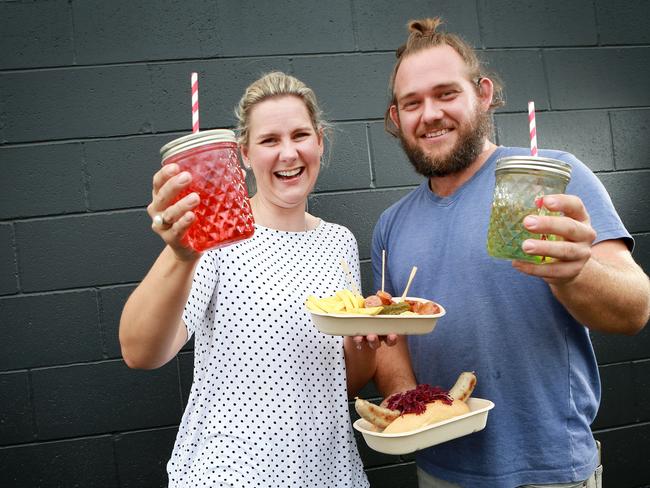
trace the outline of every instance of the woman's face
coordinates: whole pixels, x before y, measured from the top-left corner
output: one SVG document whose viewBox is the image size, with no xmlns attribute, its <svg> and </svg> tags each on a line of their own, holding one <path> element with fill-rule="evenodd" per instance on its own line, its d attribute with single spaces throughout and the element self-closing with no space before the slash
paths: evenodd
<svg viewBox="0 0 650 488">
<path fill-rule="evenodd" d="M 320 168 L 320 161 L 323 151 L 323 135 L 313 127 L 306 106 L 300 98 L 293 96 L 283 96 L 276 98 L 271 98 L 255 105 L 250 112 L 249 131 L 249 141 L 247 146 L 242 146 L 242 156 L 246 165 L 251 167 L 255 177 L 257 189 L 256 198 L 264 199 L 265 203 L 284 208 L 300 207 L 304 209 L 307 197 L 314 187 Z"/>
</svg>

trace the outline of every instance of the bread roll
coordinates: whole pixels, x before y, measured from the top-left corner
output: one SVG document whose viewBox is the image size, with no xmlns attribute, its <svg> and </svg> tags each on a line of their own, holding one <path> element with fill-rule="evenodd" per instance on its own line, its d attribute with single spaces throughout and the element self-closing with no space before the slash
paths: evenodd
<svg viewBox="0 0 650 488">
<path fill-rule="evenodd" d="M 470 412 L 469 408 L 465 402 L 458 400 L 454 400 L 450 405 L 440 400 L 435 401 L 427 404 L 425 412 L 421 414 L 410 413 L 402 415 L 390 423 L 383 431 L 383 433 L 400 433 L 410 431 L 454 417 Z"/>
</svg>

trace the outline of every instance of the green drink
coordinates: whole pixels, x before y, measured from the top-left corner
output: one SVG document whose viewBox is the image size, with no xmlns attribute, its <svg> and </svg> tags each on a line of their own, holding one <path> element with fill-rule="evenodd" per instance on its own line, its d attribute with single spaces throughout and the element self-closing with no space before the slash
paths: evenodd
<svg viewBox="0 0 650 488">
<path fill-rule="evenodd" d="M 559 240 L 558 236 L 529 233 L 522 224 L 526 215 L 560 215 L 547 211 L 543 206 L 543 199 L 545 195 L 564 193 L 570 178 L 571 166 L 561 161 L 548 158 L 527 156 L 518 156 L 500 159 L 495 166 L 496 182 L 487 237 L 487 252 L 495 258 L 523 260 L 538 263 L 550 262 L 550 258 L 526 254 L 520 247 L 525 239 Z"/>
</svg>

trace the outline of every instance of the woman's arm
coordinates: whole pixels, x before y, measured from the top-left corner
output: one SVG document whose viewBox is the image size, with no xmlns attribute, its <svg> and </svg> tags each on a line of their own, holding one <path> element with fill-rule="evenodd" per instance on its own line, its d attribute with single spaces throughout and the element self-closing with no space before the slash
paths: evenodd
<svg viewBox="0 0 650 488">
<path fill-rule="evenodd" d="M 192 193 L 172 204 L 177 195 L 191 183 L 191 174 L 180 171 L 177 164 L 169 164 L 160 169 L 153 177 L 152 202 L 146 208 L 152 220 L 162 217 L 163 225 L 152 224 L 152 229 L 167 244 L 145 278 L 128 299 L 120 319 L 119 338 L 123 357 L 128 367 L 148 369 L 160 367 L 174 357 L 187 340 L 187 329 L 181 318 L 190 292 L 195 268 L 201 255 L 189 247 L 182 238 L 196 217 L 192 211 L 199 202 L 198 194 Z"/>
<path fill-rule="evenodd" d="M 346 368 L 346 374 L 348 398 L 352 399 L 358 394 L 359 390 L 365 386 L 372 378 L 375 373 L 376 365 L 376 351 L 366 342 L 357 342 L 351 337 L 344 337 L 344 352 Z"/>
<path fill-rule="evenodd" d="M 175 356 L 187 340 L 187 330 L 182 318 L 184 307 L 190 292 L 196 261 L 180 261 L 173 251 L 167 245 L 141 283 L 130 296 L 123 310 L 120 322 L 119 337 L 123 357 L 129 368 L 152 369 L 164 365 Z"/>
</svg>

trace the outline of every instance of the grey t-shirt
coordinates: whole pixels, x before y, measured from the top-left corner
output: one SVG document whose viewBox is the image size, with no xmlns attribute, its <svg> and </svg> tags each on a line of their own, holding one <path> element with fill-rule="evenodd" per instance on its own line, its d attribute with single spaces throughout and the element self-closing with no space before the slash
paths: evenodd
<svg viewBox="0 0 650 488">
<path fill-rule="evenodd" d="M 575 321 L 552 295 L 548 286 L 542 279 L 522 274 L 512 267 L 510 261 L 492 258 L 486 252 L 486 238 L 495 181 L 494 171 L 496 160 L 507 156 L 529 154 L 528 149 L 499 147 L 479 171 L 451 196 L 442 198 L 430 191 L 427 181 L 383 213 L 375 229 L 372 252 L 375 283 L 380 284 L 382 248 L 387 252 L 386 288 L 390 293 L 401 294 L 413 265 L 419 268 L 408 294 L 431 299 L 442 304 L 447 312 L 430 335 L 409 337 L 409 345 L 418 381 L 450 388 L 461 371 L 476 371 L 478 384 L 473 396 L 488 399 L 495 403 L 485 430 L 423 451 L 417 455 L 418 465 L 434 476 L 468 487 L 512 487 L 535 482 L 562 482 L 587 478 L 596 466 L 596 450 L 590 427 L 596 415 L 600 397 L 600 385 L 596 361 L 587 328 Z M 631 237 L 622 224 L 603 186 L 592 172 L 572 155 L 558 151 L 540 151 L 539 155 L 564 160 L 572 166 L 572 177 L 566 192 L 582 197 L 600 240 L 623 238 L 631 246 Z"/>
</svg>

